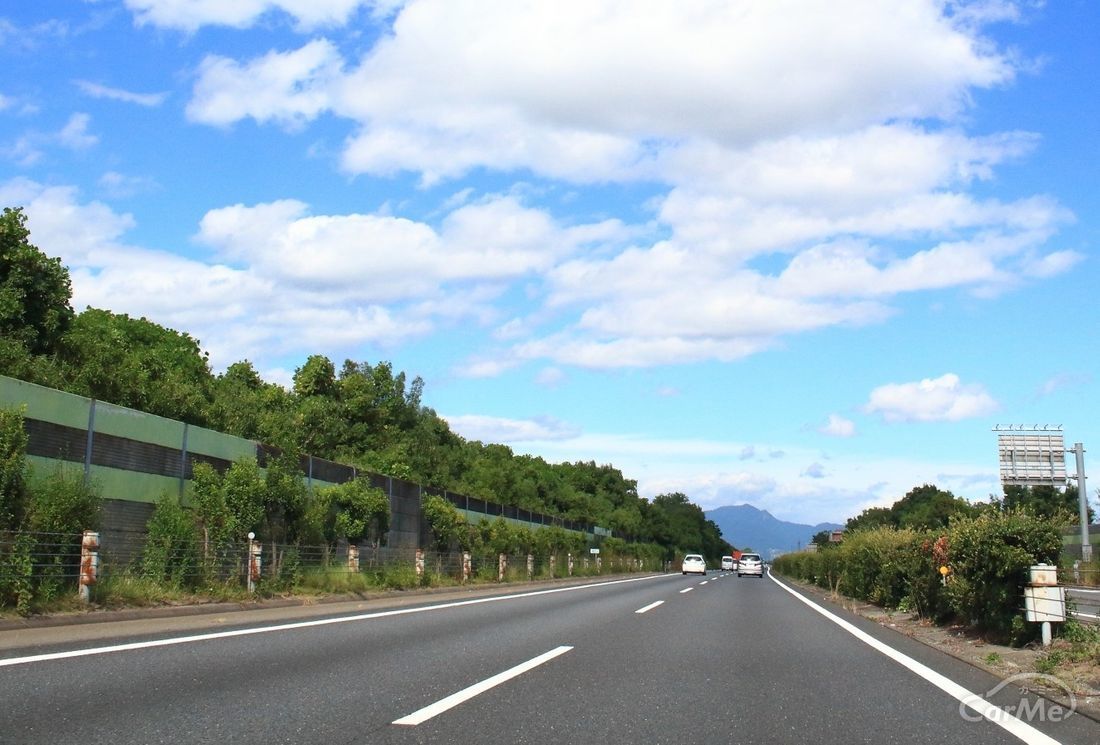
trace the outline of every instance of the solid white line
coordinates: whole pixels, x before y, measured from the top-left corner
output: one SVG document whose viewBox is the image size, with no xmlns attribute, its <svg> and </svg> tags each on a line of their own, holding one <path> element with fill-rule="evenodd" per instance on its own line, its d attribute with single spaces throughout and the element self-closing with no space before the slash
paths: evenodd
<svg viewBox="0 0 1100 745">
<path fill-rule="evenodd" d="M 1060 745 L 1057 741 L 983 698 L 912 658 L 882 642 L 798 593 L 778 580 L 769 572 L 768 576 L 779 586 L 812 609 L 836 624 L 860 640 L 934 685 L 993 723 L 999 726 L 1029 745 Z"/>
<path fill-rule="evenodd" d="M 530 670 L 573 649 L 573 646 L 560 646 L 539 656 L 453 694 L 437 702 L 392 722 L 395 725 L 416 726 L 466 701 Z"/>
<path fill-rule="evenodd" d="M 659 600 L 648 605 L 635 611 L 636 614 L 643 614 L 663 604 L 664 602 L 663 600 Z"/>
<path fill-rule="evenodd" d="M 653 575 L 644 577 L 634 578 L 488 597 L 425 606 L 282 624 L 273 626 L 257 627 L 138 642 L 44 654 L 0 659 L 1 667 L 143 649 L 176 645 L 210 640 L 298 629 L 413 614 L 473 605 L 609 586 L 672 576 L 668 575 Z"/>
<path fill-rule="evenodd" d="M 693 590 L 695 588 L 691 587 L 690 587 L 680 590 L 679 592 L 680 594 L 684 594 Z"/>
</svg>

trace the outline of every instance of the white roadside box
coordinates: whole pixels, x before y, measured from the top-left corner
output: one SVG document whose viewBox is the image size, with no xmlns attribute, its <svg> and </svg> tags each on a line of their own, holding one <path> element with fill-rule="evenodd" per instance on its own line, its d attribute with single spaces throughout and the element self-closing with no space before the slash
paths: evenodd
<svg viewBox="0 0 1100 745">
<path fill-rule="evenodd" d="M 1057 567 L 1045 564 L 1030 566 L 1030 580 L 1029 584 L 1032 586 L 1057 586 L 1058 582 L 1057 577 Z"/>
<path fill-rule="evenodd" d="M 1065 589 L 1061 587 L 1041 586 L 1030 586 L 1025 588 L 1025 599 L 1026 621 L 1031 622 L 1055 622 L 1060 623 L 1066 621 L 1065 602 Z"/>
</svg>

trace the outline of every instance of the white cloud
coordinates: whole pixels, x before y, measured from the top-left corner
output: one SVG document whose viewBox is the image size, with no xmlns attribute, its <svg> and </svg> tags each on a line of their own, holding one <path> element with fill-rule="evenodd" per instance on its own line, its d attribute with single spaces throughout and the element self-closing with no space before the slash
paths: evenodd
<svg viewBox="0 0 1100 745">
<path fill-rule="evenodd" d="M 833 437 L 846 438 L 853 437 L 856 433 L 856 428 L 854 422 L 836 414 L 830 414 L 827 423 L 819 427 L 818 431 L 822 433 Z"/>
<path fill-rule="evenodd" d="M 871 1 L 733 4 L 720 0 L 700 0 L 671 4 L 658 0 L 606 0 L 572 4 L 515 2 L 511 0 L 419 0 L 402 6 L 391 29 L 348 73 L 335 80 L 325 65 L 283 65 L 275 89 L 261 76 L 251 83 L 251 97 L 267 99 L 267 107 L 227 106 L 212 120 L 223 124 L 248 116 L 267 121 L 267 108 L 288 109 L 312 117 L 325 107 L 361 125 L 349 142 L 344 162 L 349 171 L 388 174 L 398 170 L 418 170 L 427 181 L 458 176 L 477 165 L 508 170 L 530 167 L 541 174 L 583 181 L 652 176 L 655 156 L 694 142 L 733 150 L 806 132 L 835 133 L 858 130 L 884 122 L 952 117 L 968 104 L 968 89 L 1003 84 L 1014 77 L 1012 62 L 976 37 L 976 29 L 953 22 L 936 2 L 910 2 L 901 8 Z M 243 71 L 257 73 L 274 63 L 273 54 L 245 66 L 221 60 L 217 76 L 204 69 L 200 86 L 208 98 L 237 97 L 247 83 Z M 300 112 L 300 90 L 328 92 L 326 105 Z M 253 20 L 262 2 L 233 4 L 235 15 Z M 276 56 L 292 59 L 321 43 L 315 40 L 301 50 Z M 166 9 L 195 3 L 162 3 Z"/>
<path fill-rule="evenodd" d="M 83 113 L 74 113 L 66 124 L 56 135 L 56 141 L 63 146 L 75 150 L 82 150 L 90 148 L 98 142 L 98 138 L 87 131 L 91 116 Z"/>
<path fill-rule="evenodd" d="M 304 288 L 323 288 L 337 296 L 381 303 L 429 297 L 446 283 L 490 283 L 508 281 L 546 270 L 556 261 L 586 243 L 591 233 L 584 227 L 560 226 L 544 211 L 526 207 L 515 197 L 502 196 L 462 206 L 444 216 L 438 229 L 421 222 L 379 214 L 309 215 L 307 205 L 292 199 L 252 206 L 238 205 L 212 210 L 202 218 L 198 239 L 217 249 L 224 259 L 250 266 L 258 274 Z"/>
<path fill-rule="evenodd" d="M 555 388 L 561 384 L 566 378 L 565 374 L 560 368 L 552 367 L 546 367 L 539 371 L 535 378 L 536 384 L 548 388 Z"/>
<path fill-rule="evenodd" d="M 97 184 L 104 194 L 112 198 L 127 198 L 139 194 L 151 192 L 160 189 L 159 185 L 153 178 L 141 176 L 131 176 L 114 171 L 107 171 L 98 179 Z"/>
<path fill-rule="evenodd" d="M 823 465 L 819 463 L 815 462 L 808 466 L 801 472 L 801 476 L 816 479 L 822 479 L 826 477 L 827 473 Z"/>
<path fill-rule="evenodd" d="M 613 222 L 556 230 L 568 248 L 554 252 L 548 215 L 515 214 L 503 199 L 478 204 L 467 189 L 457 189 L 438 231 L 385 216 L 293 217 L 294 232 L 270 237 L 283 266 L 309 281 L 339 283 L 330 254 L 308 262 L 288 248 L 310 246 L 309 230 L 362 234 L 411 249 L 407 255 L 429 275 L 423 284 L 387 285 L 395 298 L 418 293 L 435 282 L 460 278 L 470 258 L 492 259 L 502 283 L 536 272 L 548 278 L 526 289 L 546 307 L 500 326 L 499 342 L 514 334 L 514 347 L 483 354 L 464 374 L 491 375 L 527 360 L 597 368 L 636 367 L 708 360 L 731 361 L 775 347 L 787 336 L 833 326 L 881 323 L 895 312 L 890 300 L 900 294 L 957 287 L 988 298 L 1023 282 L 1061 274 L 1082 258 L 1072 251 L 1044 251 L 1044 242 L 1072 215 L 1048 198 L 977 199 L 967 189 L 1036 147 L 1035 134 L 1011 131 L 971 137 L 961 129 L 973 89 L 1010 83 L 1022 62 L 981 36 L 981 24 L 1007 17 L 990 9 L 952 14 L 934 0 L 911 0 L 901 5 L 864 0 L 736 4 L 720 1 L 601 0 L 572 4 L 480 0 L 417 0 L 373 8 L 380 18 L 396 11 L 386 34 L 356 60 L 324 38 L 243 61 L 210 55 L 200 66 L 187 114 L 194 120 L 226 127 L 243 119 L 297 128 L 328 114 L 352 126 L 340 162 L 352 174 L 418 173 L 424 185 L 459 177 L 476 168 L 518 171 L 580 183 L 645 181 L 656 185 L 655 222 L 644 230 Z M 433 256 L 436 241 L 458 249 L 449 278 L 419 260 Z M 629 235 L 637 243 L 626 251 L 579 252 L 586 231 L 594 242 L 620 247 Z M 767 274 L 749 263 L 764 255 L 777 270 Z M 484 251 L 478 244 L 514 241 L 508 251 Z M 387 276 L 376 255 L 361 267 Z M 270 5 L 255 1 L 244 14 L 251 19 Z"/>
<path fill-rule="evenodd" d="M 125 0 L 125 4 L 134 14 L 136 22 L 140 25 L 146 24 L 192 32 L 204 26 L 211 25 L 245 28 L 252 26 L 266 14 L 280 11 L 293 18 L 298 29 L 304 31 L 326 26 L 338 26 L 346 23 L 354 11 L 363 6 L 377 6 L 388 13 L 396 6 L 395 0 L 233 0 L 229 2 L 222 0 Z"/>
<path fill-rule="evenodd" d="M 1086 385 L 1092 383 L 1093 379 L 1091 375 L 1079 373 L 1060 373 L 1044 381 L 1039 387 L 1037 395 L 1041 397 L 1045 397 L 1063 389 Z"/>
<path fill-rule="evenodd" d="M 73 113 L 59 131 L 51 133 L 30 130 L 2 149 L 4 156 L 24 167 L 34 165 L 40 161 L 45 153 L 45 148 L 52 146 L 60 146 L 69 150 L 80 151 L 91 148 L 99 142 L 98 137 L 88 131 L 90 116 L 85 113 Z"/>
<path fill-rule="evenodd" d="M 145 94 L 132 92 L 117 88 L 110 87 L 84 80 L 78 80 L 74 82 L 82 92 L 94 98 L 102 98 L 136 104 L 145 107 L 156 107 L 162 104 L 168 96 L 168 92 L 151 93 Z"/>
<path fill-rule="evenodd" d="M 531 419 L 514 419 L 477 415 L 462 415 L 456 416 L 442 415 L 453 431 L 470 440 L 497 443 L 518 443 L 532 441 L 549 441 L 574 439 L 579 433 L 579 429 L 573 426 L 549 417 L 538 417 Z"/>
<path fill-rule="evenodd" d="M 315 117 L 329 106 L 327 87 L 340 72 L 342 62 L 334 44 L 318 38 L 296 51 L 286 53 L 270 52 L 265 56 L 243 65 L 224 57 L 209 54 L 200 64 L 192 98 L 185 111 L 191 120 L 207 124 L 226 126 L 249 116 L 260 122 L 272 121 L 287 127 L 298 127 Z"/>
<path fill-rule="evenodd" d="M 953 421 L 989 415 L 998 410 L 999 405 L 980 384 L 962 384 L 957 374 L 947 373 L 938 378 L 898 384 L 887 384 L 876 388 L 871 392 L 868 403 L 863 407 L 866 412 L 880 414 L 887 422 L 934 421 Z"/>
</svg>

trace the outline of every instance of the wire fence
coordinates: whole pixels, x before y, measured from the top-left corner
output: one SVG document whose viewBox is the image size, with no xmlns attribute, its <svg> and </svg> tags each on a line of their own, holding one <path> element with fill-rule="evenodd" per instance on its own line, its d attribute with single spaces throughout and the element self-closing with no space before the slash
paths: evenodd
<svg viewBox="0 0 1100 745">
<path fill-rule="evenodd" d="M 137 549 L 134 542 L 109 533 L 62 534 L 14 533 L 0 535 L 0 607 L 16 607 L 22 612 L 70 593 L 92 601 L 117 601 L 120 587 L 143 583 L 148 600 L 170 590 L 201 594 L 219 588 L 224 592 L 332 591 L 410 588 L 420 586 L 474 582 L 506 582 L 655 570 L 662 568 L 627 555 L 597 557 L 589 554 L 543 553 L 444 552 L 369 544 L 310 545 L 255 541 L 222 543 L 206 540 L 149 542 Z"/>
<path fill-rule="evenodd" d="M 1077 562 L 1073 565 L 1062 567 L 1058 570 L 1058 578 L 1059 584 L 1092 587 L 1100 587 L 1100 564 L 1095 561 L 1086 564 Z"/>
</svg>

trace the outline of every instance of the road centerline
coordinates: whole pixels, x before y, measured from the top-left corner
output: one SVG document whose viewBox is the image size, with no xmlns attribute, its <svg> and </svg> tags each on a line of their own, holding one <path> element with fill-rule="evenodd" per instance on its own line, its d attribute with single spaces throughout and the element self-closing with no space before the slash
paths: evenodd
<svg viewBox="0 0 1100 745">
<path fill-rule="evenodd" d="M 405 726 L 416 726 L 442 713 L 495 687 L 535 668 L 573 649 L 573 646 L 560 646 L 554 649 L 466 688 L 404 717 L 396 720 L 391 724 Z"/>
<path fill-rule="evenodd" d="M 658 600 L 635 611 L 635 614 L 643 614 L 663 604 L 665 602 L 662 600 Z"/>
<path fill-rule="evenodd" d="M 691 587 L 689 587 L 679 591 L 679 594 L 684 594 L 693 590 L 695 588 Z"/>
</svg>

